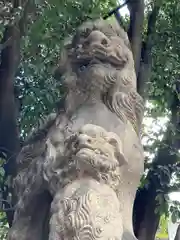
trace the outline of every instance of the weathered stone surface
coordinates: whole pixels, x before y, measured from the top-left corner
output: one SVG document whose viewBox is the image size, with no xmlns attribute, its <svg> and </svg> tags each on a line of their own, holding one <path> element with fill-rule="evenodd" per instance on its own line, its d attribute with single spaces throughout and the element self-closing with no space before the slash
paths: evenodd
<svg viewBox="0 0 180 240">
<path fill-rule="evenodd" d="M 51 240 L 62 239 L 66 240 L 75 239 L 130 240 L 135 239 L 132 227 L 132 211 L 135 194 L 143 171 L 143 150 L 140 141 L 140 131 L 143 112 L 143 101 L 136 91 L 136 79 L 133 59 L 126 33 L 115 24 L 111 25 L 103 20 L 86 23 L 79 28 L 73 38 L 66 42 L 56 72 L 63 80 L 68 90 L 65 100 L 64 111 L 50 116 L 27 141 L 26 145 L 21 151 L 17 160 L 19 165 L 19 173 L 14 181 L 18 197 L 18 201 L 13 226 L 9 234 L 9 240 L 34 240 L 47 239 Z"/>
</svg>

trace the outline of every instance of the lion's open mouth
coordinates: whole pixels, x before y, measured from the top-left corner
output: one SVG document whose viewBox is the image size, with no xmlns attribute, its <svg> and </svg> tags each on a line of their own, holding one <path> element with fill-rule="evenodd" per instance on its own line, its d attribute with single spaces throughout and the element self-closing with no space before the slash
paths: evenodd
<svg viewBox="0 0 180 240">
<path fill-rule="evenodd" d="M 75 144 L 74 149 L 74 153 L 75 155 L 80 154 L 90 153 L 94 155 L 95 154 L 97 154 L 103 156 L 103 155 L 107 157 L 105 153 L 97 146 L 96 147 L 96 143 L 95 145 L 87 142 L 81 142 L 77 141 Z"/>
<path fill-rule="evenodd" d="M 107 61 L 103 59 L 102 60 L 95 58 L 92 59 L 88 58 L 90 59 L 85 58 L 87 59 L 83 58 L 85 59 L 82 58 L 81 60 L 77 62 L 78 68 L 82 71 L 90 66 L 97 65 L 109 65 L 111 64 Z"/>
<path fill-rule="evenodd" d="M 118 51 L 112 51 L 112 49 L 108 49 L 103 47 L 99 47 L 92 49 L 94 50 L 89 49 L 89 51 L 86 49 L 75 50 L 74 55 L 74 62 L 80 66 L 78 67 L 85 66 L 83 67 L 87 67 L 90 65 L 100 64 L 103 65 L 110 65 L 116 68 L 122 68 L 126 62 L 126 58 L 120 55 L 122 54 L 117 50 Z"/>
<path fill-rule="evenodd" d="M 105 65 L 106 67 L 110 66 L 115 68 L 117 69 L 122 68 L 122 63 L 120 62 L 114 61 L 114 59 L 108 59 L 97 57 L 99 58 L 95 57 L 88 57 L 88 58 L 83 56 L 78 59 L 76 59 L 76 63 L 75 61 L 76 66 L 81 72 L 88 68 L 89 67 L 95 66 L 98 65 Z"/>
</svg>

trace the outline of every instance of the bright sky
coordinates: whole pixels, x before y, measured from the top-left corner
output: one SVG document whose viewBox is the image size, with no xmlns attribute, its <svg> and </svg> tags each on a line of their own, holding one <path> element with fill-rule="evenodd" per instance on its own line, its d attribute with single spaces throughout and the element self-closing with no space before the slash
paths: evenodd
<svg viewBox="0 0 180 240">
<path fill-rule="evenodd" d="M 168 118 L 159 118 L 156 120 L 155 120 L 151 118 L 146 118 L 146 117 L 144 118 L 145 132 L 149 134 L 148 135 L 152 136 L 153 134 L 158 132 L 162 129 L 164 129 L 165 131 L 167 120 L 168 122 Z M 178 192 L 174 192 L 170 194 L 169 193 L 170 200 L 174 201 L 175 200 L 180 202 L 180 191 Z M 124 7 L 120 9 L 120 12 L 122 16 L 129 15 L 129 11 L 127 7 L 128 6 L 124 6 Z M 119 4 L 125 3 L 124 2 L 124 0 L 118 0 Z M 144 137 L 143 140 L 145 142 L 147 141 L 147 137 Z M 160 140 L 162 137 L 163 136 L 159 136 Z"/>
<path fill-rule="evenodd" d="M 120 9 L 120 12 L 122 16 L 126 16 L 124 15 L 129 14 L 129 11 L 126 5 L 124 7 Z M 125 2 L 122 0 L 117 1 L 120 3 L 118 4 L 122 4 Z"/>
</svg>

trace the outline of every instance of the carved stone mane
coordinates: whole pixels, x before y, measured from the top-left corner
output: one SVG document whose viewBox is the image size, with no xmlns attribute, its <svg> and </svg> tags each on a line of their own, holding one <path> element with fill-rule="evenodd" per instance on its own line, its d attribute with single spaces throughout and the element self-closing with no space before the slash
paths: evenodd
<svg viewBox="0 0 180 240">
<path fill-rule="evenodd" d="M 14 183 L 18 198 L 13 225 L 9 233 L 9 240 L 42 240 L 53 240 L 57 239 L 76 240 L 92 239 L 105 240 L 135 240 L 132 225 L 132 211 L 135 194 L 140 180 L 140 176 L 143 171 L 143 151 L 139 136 L 143 112 L 143 101 L 136 91 L 136 78 L 133 59 L 127 35 L 116 23 L 110 24 L 102 20 L 87 22 L 77 29 L 75 36 L 65 42 L 65 46 L 61 54 L 59 63 L 55 75 L 60 77 L 67 89 L 67 93 L 64 103 L 64 110 L 47 118 L 47 120 L 39 126 L 39 130 L 33 132 L 17 159 L 19 171 Z"/>
</svg>

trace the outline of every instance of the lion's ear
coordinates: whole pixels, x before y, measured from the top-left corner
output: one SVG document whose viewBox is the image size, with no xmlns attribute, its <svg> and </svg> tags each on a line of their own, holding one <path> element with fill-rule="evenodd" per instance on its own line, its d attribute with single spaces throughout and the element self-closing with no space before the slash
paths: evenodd
<svg viewBox="0 0 180 240">
<path fill-rule="evenodd" d="M 59 80 L 66 71 L 68 64 L 68 49 L 67 49 L 68 47 L 71 48 L 73 47 L 69 46 L 69 44 L 65 46 L 67 47 L 61 50 L 61 51 L 59 60 L 57 66 L 53 69 L 53 73 L 52 73 L 54 78 L 58 80 Z"/>
<path fill-rule="evenodd" d="M 55 69 L 52 70 L 52 74 L 53 76 L 56 80 L 60 80 L 62 76 L 61 72 L 59 71 L 59 67 L 57 66 L 53 68 Z"/>
<path fill-rule="evenodd" d="M 54 67 L 52 71 L 52 74 L 55 79 L 60 80 L 62 76 L 66 71 L 68 64 L 68 55 L 70 51 L 71 51 L 73 47 L 72 46 L 72 37 L 68 37 L 66 38 L 65 38 L 63 42 L 64 42 L 63 50 L 62 48 L 61 50 L 59 60 L 56 61 L 58 61 L 57 66 Z"/>
</svg>

